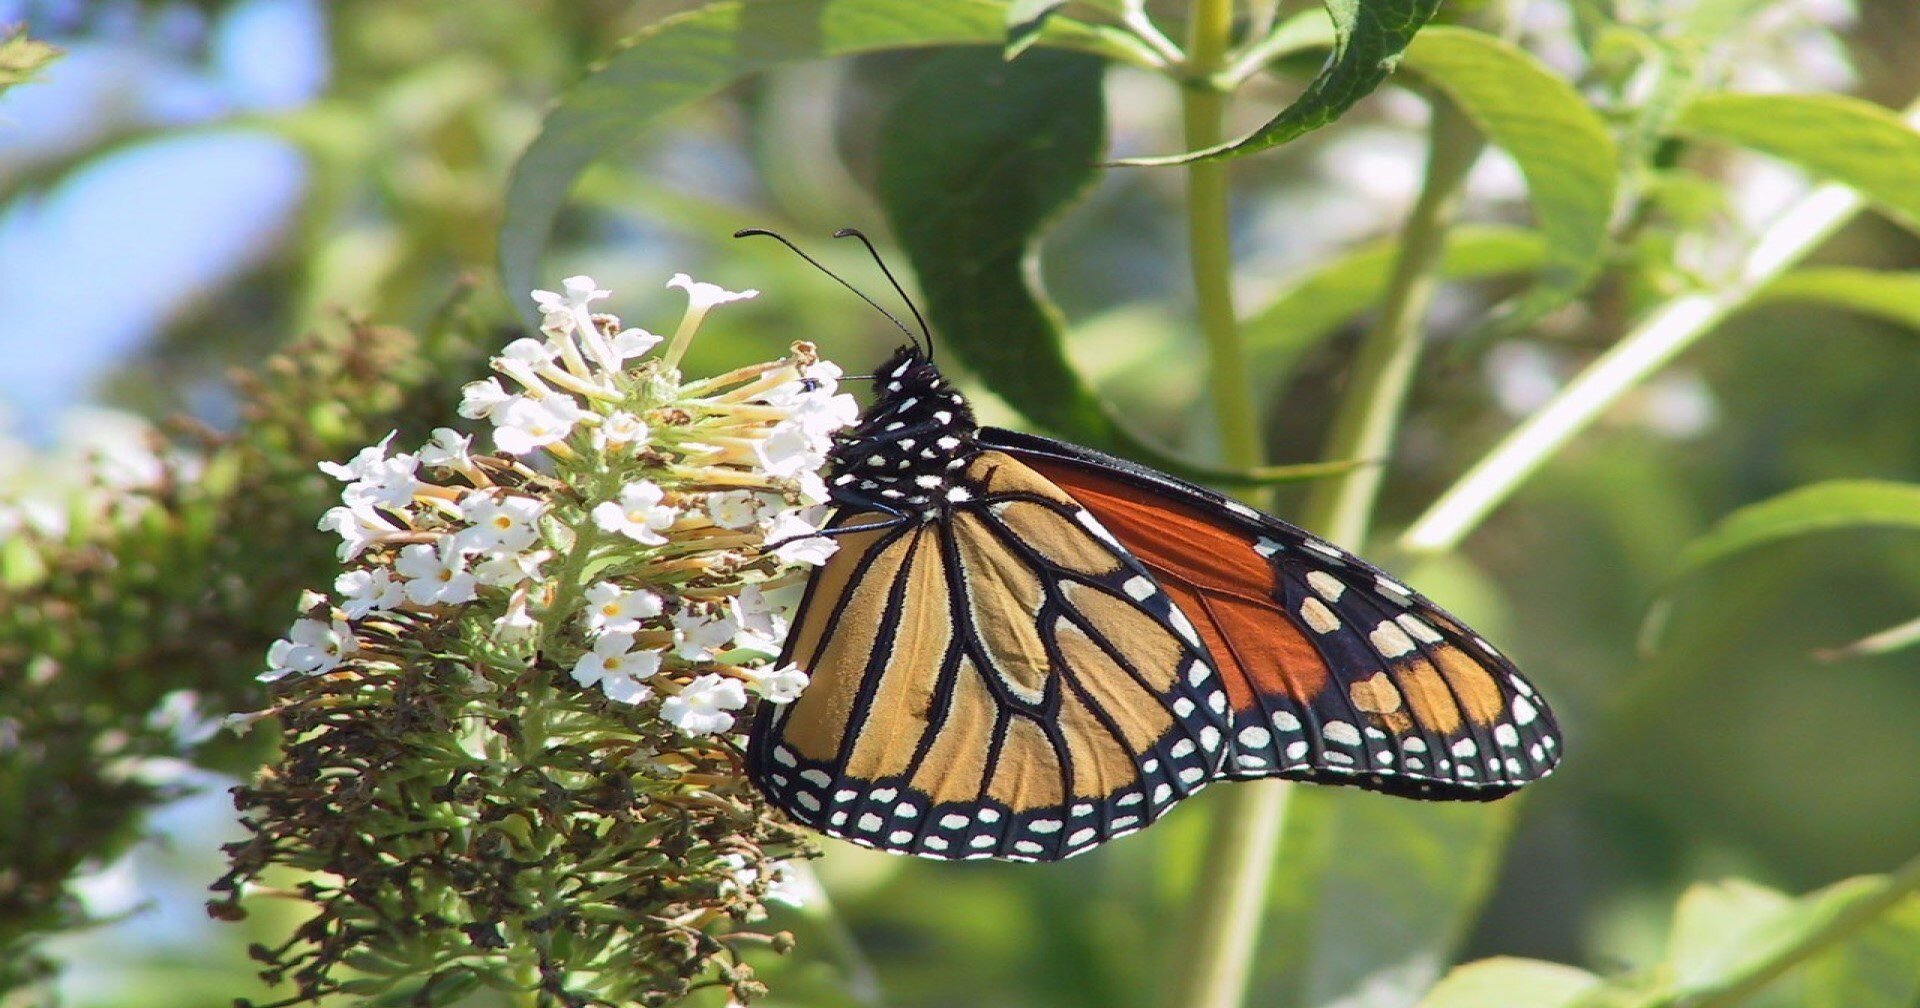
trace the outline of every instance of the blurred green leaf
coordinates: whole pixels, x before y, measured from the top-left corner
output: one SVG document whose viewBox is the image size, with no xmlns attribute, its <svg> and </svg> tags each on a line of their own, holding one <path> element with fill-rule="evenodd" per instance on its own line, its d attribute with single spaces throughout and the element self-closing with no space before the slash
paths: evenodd
<svg viewBox="0 0 1920 1008">
<path fill-rule="evenodd" d="M 569 89 L 552 111 L 514 169 L 509 186 L 500 242 L 503 289 L 519 293 L 537 287 L 538 261 L 554 221 L 579 175 L 594 161 L 625 144 L 664 113 L 714 93 L 734 80 L 785 63 L 878 50 L 999 41 L 1005 37 L 1005 4 L 988 0 L 928 0 L 904 5 L 893 0 L 729 0 L 667 18 L 630 37 L 595 72 Z M 1124 60 L 1135 52 L 1110 34 L 1058 15 L 1046 21 L 1044 42 Z"/>
<path fill-rule="evenodd" d="M 1920 1002 L 1920 899 L 1910 897 L 1878 920 L 1860 929 L 1851 939 L 1808 964 L 1806 980 L 1806 1008 L 1911 1008 Z"/>
<path fill-rule="evenodd" d="M 1369 1008 L 1402 1008 L 1414 1005 L 1445 969 L 1490 889 L 1518 803 L 1415 803 L 1342 789 L 1299 788 L 1292 794 L 1273 887 L 1280 904 L 1269 927 L 1271 954 L 1263 953 L 1261 970 L 1294 988 L 1301 1005 L 1363 1004 Z"/>
<path fill-rule="evenodd" d="M 1669 982 L 1683 989 L 1710 982 L 1728 971 L 1734 962 L 1745 955 L 1749 930 L 1788 909 L 1793 903 L 1791 896 L 1746 880 L 1734 878 L 1693 885 L 1683 894 L 1676 906 L 1664 964 Z"/>
<path fill-rule="evenodd" d="M 1809 302 L 1848 309 L 1920 330 L 1920 272 L 1892 272 L 1853 267 L 1836 266 L 1803 268 L 1784 275 L 1759 293 L 1756 305 L 1786 301 Z"/>
<path fill-rule="evenodd" d="M 1422 33 L 1407 49 L 1406 66 L 1447 94 L 1473 121 L 1490 142 L 1511 155 L 1525 177 L 1536 221 L 1548 248 L 1539 284 L 1493 323 L 1506 329 L 1526 325 L 1576 295 L 1598 271 L 1605 253 L 1608 224 L 1620 182 L 1618 153 L 1604 122 L 1574 87 L 1529 53 L 1493 35 L 1461 27 L 1435 26 Z"/>
<path fill-rule="evenodd" d="M 1601 978 L 1578 968 L 1550 962 L 1519 958 L 1497 957 L 1469 963 L 1451 970 L 1419 1003 L 1419 1008 L 1508 1008 L 1522 1004 L 1529 1008 L 1561 1008 L 1575 1004 L 1583 994 L 1601 985 Z"/>
<path fill-rule="evenodd" d="M 1704 567 L 1765 544 L 1810 533 L 1857 527 L 1894 527 L 1920 530 L 1920 485 L 1886 481 L 1836 480 L 1801 488 L 1737 510 L 1688 545 L 1673 567 L 1669 580 L 1676 580 Z"/>
<path fill-rule="evenodd" d="M 1068 0 L 1012 0 L 1006 5 L 1005 22 L 1006 27 L 1005 56 L 1010 61 L 1039 41 L 1048 20 L 1070 1 Z M 1079 0 L 1084 4 L 1103 9 L 1116 14 L 1120 13 L 1125 0 Z"/>
<path fill-rule="evenodd" d="M 1373 90 L 1394 70 L 1405 48 L 1436 11 L 1440 0 L 1323 0 L 1335 28 L 1332 51 L 1327 63 L 1296 101 L 1248 136 L 1209 148 L 1173 156 L 1127 159 L 1117 163 L 1136 166 L 1167 166 L 1239 156 L 1277 146 L 1330 123 Z"/>
<path fill-rule="evenodd" d="M 1383 298 L 1399 248 L 1397 241 L 1388 237 L 1363 245 L 1321 264 L 1242 324 L 1243 340 L 1264 382 L 1286 374 L 1298 359 L 1357 316 L 1376 307 Z M 1470 225 L 1452 229 L 1447 236 L 1437 274 L 1446 280 L 1469 280 L 1523 273 L 1537 269 L 1547 258 L 1547 246 L 1538 231 L 1497 225 Z"/>
<path fill-rule="evenodd" d="M 4 92 L 8 87 L 28 81 L 61 55 L 62 51 L 55 46 L 29 37 L 23 25 L 11 28 L 0 27 L 0 92 Z"/>
<path fill-rule="evenodd" d="M 1139 458 L 1184 476 L 1213 483 L 1281 482 L 1344 471 L 1351 463 L 1268 468 L 1245 474 L 1198 468 L 1153 447 L 1124 430 L 1068 361 L 1064 346 L 1064 320 L 1040 290 L 1036 237 L 1041 229 L 1090 185 L 1105 138 L 1103 62 L 1090 56 L 1044 50 L 1009 63 L 990 50 L 969 47 L 930 59 L 892 107 L 880 134 L 878 193 L 895 234 L 914 264 L 941 345 L 954 351 L 995 392 L 1033 421 L 1082 443 Z"/>
<path fill-rule="evenodd" d="M 1839 95 L 1749 94 L 1718 93 L 1699 97 L 1682 112 L 1673 125 L 1682 134 L 1737 144 L 1787 161 L 1811 173 L 1852 187 L 1908 228 L 1920 229 L 1920 134 L 1892 110 L 1858 99 Z"/>
<path fill-rule="evenodd" d="M 1897 930 L 1910 920 L 1905 911 L 1890 917 L 1898 908 L 1913 906 L 1912 894 L 1920 884 L 1920 858 L 1890 875 L 1850 878 L 1795 900 L 1741 880 L 1695 886 L 1681 900 L 1667 962 L 1670 999 L 1695 999 L 1702 1004 L 1735 1004 L 1798 966 L 1834 956 L 1841 957 L 1829 977 L 1847 984 L 1853 943 L 1864 939 L 1861 982 L 1885 990 L 1877 927 L 1890 919 Z M 1909 945 L 1906 951 L 1909 979 L 1920 972 L 1920 947 Z"/>
</svg>

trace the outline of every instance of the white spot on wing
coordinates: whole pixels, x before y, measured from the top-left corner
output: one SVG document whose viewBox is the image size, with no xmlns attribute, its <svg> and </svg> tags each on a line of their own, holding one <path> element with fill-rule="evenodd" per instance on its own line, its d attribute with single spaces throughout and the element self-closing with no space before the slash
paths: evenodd
<svg viewBox="0 0 1920 1008">
<path fill-rule="evenodd" d="M 1136 600 L 1144 600 L 1155 594 L 1156 589 L 1152 581 L 1144 576 L 1136 575 L 1125 582 L 1122 587 L 1126 594 Z"/>
<path fill-rule="evenodd" d="M 1338 744 L 1349 746 L 1357 746 L 1361 744 L 1361 735 L 1355 726 L 1347 722 L 1337 720 L 1326 722 L 1322 727 L 1321 734 L 1327 739 Z"/>
<path fill-rule="evenodd" d="M 1340 629 L 1341 623 L 1335 614 L 1318 598 L 1309 597 L 1301 604 L 1299 612 L 1302 620 L 1315 632 L 1321 634 L 1328 634 Z"/>
<path fill-rule="evenodd" d="M 1369 640 L 1382 656 L 1390 659 L 1405 655 L 1416 650 L 1415 643 L 1397 623 L 1390 621 L 1383 621 L 1369 633 Z"/>
<path fill-rule="evenodd" d="M 1514 722 L 1518 725 L 1527 725 L 1532 723 L 1537 719 L 1538 713 L 1537 708 L 1525 697 L 1515 697 L 1511 706 Z"/>
<path fill-rule="evenodd" d="M 1309 572 L 1306 576 L 1306 581 L 1313 590 L 1329 602 L 1338 601 L 1345 589 L 1345 584 L 1337 578 L 1327 572 L 1315 570 Z"/>
<path fill-rule="evenodd" d="M 1271 742 L 1271 736 L 1267 729 L 1257 725 L 1252 725 L 1241 729 L 1237 736 L 1237 740 L 1241 746 L 1251 749 L 1265 748 Z"/>
<path fill-rule="evenodd" d="M 1254 545 L 1256 553 L 1263 557 L 1270 557 L 1284 550 L 1283 544 L 1269 538 L 1261 537 Z"/>
<path fill-rule="evenodd" d="M 1409 613 L 1403 613 L 1394 619 L 1415 640 L 1424 643 L 1437 643 L 1443 641 L 1443 636 L 1430 625 L 1417 617 Z"/>
</svg>

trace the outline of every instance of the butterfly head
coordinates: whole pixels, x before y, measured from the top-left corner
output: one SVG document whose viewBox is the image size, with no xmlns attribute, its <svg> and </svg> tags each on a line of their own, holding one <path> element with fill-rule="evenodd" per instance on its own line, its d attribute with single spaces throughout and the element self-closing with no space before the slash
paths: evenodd
<svg viewBox="0 0 1920 1008">
<path fill-rule="evenodd" d="M 902 513 L 913 512 L 927 517 L 941 505 L 964 499 L 964 490 L 958 486 L 960 473 L 978 449 L 974 439 L 976 423 L 967 402 L 917 347 L 902 347 L 874 373 L 878 396 L 857 425 L 842 434 L 829 457 L 835 501 L 845 507 L 881 507 Z"/>
</svg>

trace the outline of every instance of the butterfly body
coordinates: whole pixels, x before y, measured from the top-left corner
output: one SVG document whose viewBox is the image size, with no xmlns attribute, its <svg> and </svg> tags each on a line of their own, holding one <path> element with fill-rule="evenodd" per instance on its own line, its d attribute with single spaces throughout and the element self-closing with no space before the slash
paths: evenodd
<svg viewBox="0 0 1920 1008">
<path fill-rule="evenodd" d="M 978 426 L 964 400 L 917 349 L 904 348 L 876 373 L 877 401 L 830 453 L 830 529 L 842 547 L 811 579 L 783 655 L 813 677 L 802 698 L 755 720 L 748 769 L 772 801 L 807 825 L 870 847 L 934 858 L 1056 860 L 1141 828 L 1213 780 L 1280 777 L 1360 786 L 1415 798 L 1496 798 L 1548 772 L 1559 755 L 1551 716 L 1527 681 L 1463 624 L 1370 565 L 1295 527 L 1175 477 L 1060 441 Z"/>
</svg>

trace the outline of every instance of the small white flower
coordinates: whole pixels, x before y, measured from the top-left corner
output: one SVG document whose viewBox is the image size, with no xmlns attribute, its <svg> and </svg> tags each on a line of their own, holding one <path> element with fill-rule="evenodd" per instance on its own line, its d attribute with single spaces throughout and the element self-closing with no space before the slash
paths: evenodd
<svg viewBox="0 0 1920 1008">
<path fill-rule="evenodd" d="M 327 623 L 317 619 L 303 618 L 295 621 L 286 637 L 273 642 L 268 651 L 268 671 L 257 677 L 262 682 L 272 682 L 291 674 L 321 674 L 331 671 L 358 649 L 357 641 L 347 623 L 339 618 Z"/>
<path fill-rule="evenodd" d="M 540 550 L 529 553 L 502 553 L 489 556 L 474 565 L 472 569 L 473 576 L 480 584 L 496 587 L 513 587 L 539 576 L 540 566 L 552 556 L 550 551 Z"/>
<path fill-rule="evenodd" d="M 660 615 L 664 609 L 660 597 L 651 592 L 638 589 L 630 590 L 608 581 L 601 581 L 590 587 L 585 594 L 588 603 L 587 614 L 589 628 L 596 633 L 620 632 L 631 633 L 638 630 L 643 620 Z"/>
<path fill-rule="evenodd" d="M 736 530 L 752 528 L 758 524 L 762 508 L 759 496 L 755 492 L 744 490 L 709 493 L 705 502 L 707 512 L 714 523 L 721 527 Z"/>
<path fill-rule="evenodd" d="M 724 733 L 733 727 L 736 718 L 729 712 L 740 710 L 748 701 L 743 686 L 738 680 L 710 673 L 699 676 L 690 682 L 676 695 L 668 697 L 662 704 L 662 717 L 683 732 L 692 735 Z"/>
<path fill-rule="evenodd" d="M 733 642 L 735 648 L 773 655 L 780 654 L 788 631 L 787 623 L 770 603 L 757 585 L 748 585 L 736 597 L 729 600 L 729 605 L 739 630 Z"/>
<path fill-rule="evenodd" d="M 576 401 L 565 395 L 549 395 L 536 399 L 521 397 L 494 412 L 492 417 L 496 425 L 494 436 L 498 450 L 513 455 L 527 454 L 540 447 L 562 441 L 585 414 Z"/>
<path fill-rule="evenodd" d="M 815 895 L 818 885 L 784 861 L 767 862 L 767 883 L 764 889 L 763 901 L 798 908 L 815 901 L 825 894 Z M 721 860 L 731 868 L 732 879 L 722 886 L 731 886 L 734 891 L 749 891 L 761 878 L 760 870 L 749 866 L 747 857 L 737 854 L 724 855 Z"/>
<path fill-rule="evenodd" d="M 702 661 L 712 657 L 714 650 L 728 646 L 740 628 L 731 615 L 709 614 L 688 610 L 674 614 L 672 621 L 675 630 L 676 654 L 687 661 Z"/>
<path fill-rule="evenodd" d="M 689 298 L 689 313 L 703 314 L 713 306 L 752 298 L 758 295 L 757 289 L 738 292 L 729 291 L 715 284 L 695 281 L 686 273 L 677 273 L 667 282 L 666 287 L 685 289 Z"/>
<path fill-rule="evenodd" d="M 433 429 L 431 440 L 416 453 L 420 462 L 431 467 L 462 469 L 471 468 L 473 463 L 469 454 L 471 446 L 471 438 L 445 426 Z"/>
<path fill-rule="evenodd" d="M 819 508 L 786 510 L 775 516 L 766 529 L 765 544 L 778 557 L 787 563 L 817 565 L 825 563 L 838 549 L 838 544 L 833 538 L 818 534 L 817 518 L 810 515 Z"/>
<path fill-rule="evenodd" d="M 599 289 L 590 276 L 578 275 L 563 279 L 563 293 L 535 289 L 532 294 L 538 308 L 545 314 L 570 314 L 576 309 L 586 309 L 592 302 L 611 296 L 611 290 Z"/>
<path fill-rule="evenodd" d="M 462 517 L 470 524 L 456 535 L 459 548 L 470 552 L 489 551 L 519 552 L 535 544 L 539 538 L 538 522 L 546 508 L 545 503 L 535 498 L 494 491 L 490 492 L 474 491 L 465 495 L 458 504 Z"/>
<path fill-rule="evenodd" d="M 585 687 L 599 685 L 606 696 L 616 701 L 631 704 L 641 702 L 651 697 L 652 690 L 640 682 L 658 673 L 661 663 L 660 653 L 652 651 L 634 651 L 633 634 L 616 632 L 602 635 L 595 641 L 593 649 L 580 658 L 571 673 L 576 682 Z"/>
<path fill-rule="evenodd" d="M 649 426 L 633 414 L 625 411 L 617 411 L 606 416 L 594 432 L 594 445 L 604 451 L 610 446 L 644 445 L 650 436 Z"/>
<path fill-rule="evenodd" d="M 523 589 L 515 592 L 510 599 L 506 613 L 493 621 L 495 639 L 504 643 L 518 643 L 531 639 L 538 628 L 538 624 L 530 612 L 528 592 Z"/>
<path fill-rule="evenodd" d="M 470 419 L 482 419 L 524 397 L 506 392 L 497 379 L 488 378 L 466 384 L 462 389 L 462 400 L 458 410 L 460 416 Z"/>
<path fill-rule="evenodd" d="M 770 475 L 778 477 L 792 477 L 803 471 L 818 468 L 825 459 L 816 439 L 797 422 L 787 421 L 774 426 L 764 438 L 753 443 L 753 451 L 759 467 Z"/>
<path fill-rule="evenodd" d="M 597 525 L 605 531 L 621 533 L 638 542 L 650 545 L 664 544 L 667 540 L 658 531 L 670 527 L 678 517 L 677 509 L 662 503 L 664 493 L 658 485 L 650 481 L 643 480 L 625 485 L 617 501 L 602 502 L 593 508 L 592 515 Z"/>
<path fill-rule="evenodd" d="M 383 566 L 374 568 L 350 570 L 339 575 L 334 582 L 335 590 L 342 596 L 338 607 L 351 619 L 359 619 L 372 614 L 394 611 L 406 600 L 404 585 L 392 577 L 391 571 Z"/>
<path fill-rule="evenodd" d="M 509 342 L 503 349 L 498 359 L 517 362 L 536 369 L 550 364 L 559 354 L 559 349 L 546 342 L 526 337 L 522 337 Z"/>
<path fill-rule="evenodd" d="M 790 664 L 777 667 L 749 668 L 741 670 L 749 676 L 751 688 L 759 695 L 772 703 L 783 704 L 797 700 L 809 682 L 809 676 L 796 666 Z"/>
<path fill-rule="evenodd" d="M 415 476 L 419 460 L 411 454 L 401 453 L 388 457 L 385 452 L 396 434 L 391 432 L 377 444 L 364 448 L 347 464 L 321 462 L 318 466 L 322 471 L 350 484 L 342 491 L 342 501 L 349 506 L 364 504 L 392 509 L 404 509 L 412 503 L 413 494 L 424 485 Z"/>
<path fill-rule="evenodd" d="M 398 531 L 369 505 L 364 504 L 337 506 L 328 510 L 317 523 L 318 529 L 334 531 L 343 539 L 338 555 L 341 561 L 351 561 L 384 536 Z"/>
<path fill-rule="evenodd" d="M 467 560 L 452 537 L 442 537 L 437 546 L 418 543 L 404 546 L 394 564 L 395 571 L 406 579 L 405 592 L 408 599 L 418 605 L 459 604 L 473 600 L 476 596 L 477 579 L 467 569 Z"/>
<path fill-rule="evenodd" d="M 627 328 L 617 333 L 613 338 L 611 344 L 612 350 L 622 362 L 644 355 L 661 342 L 662 337 L 640 328 Z"/>
</svg>

